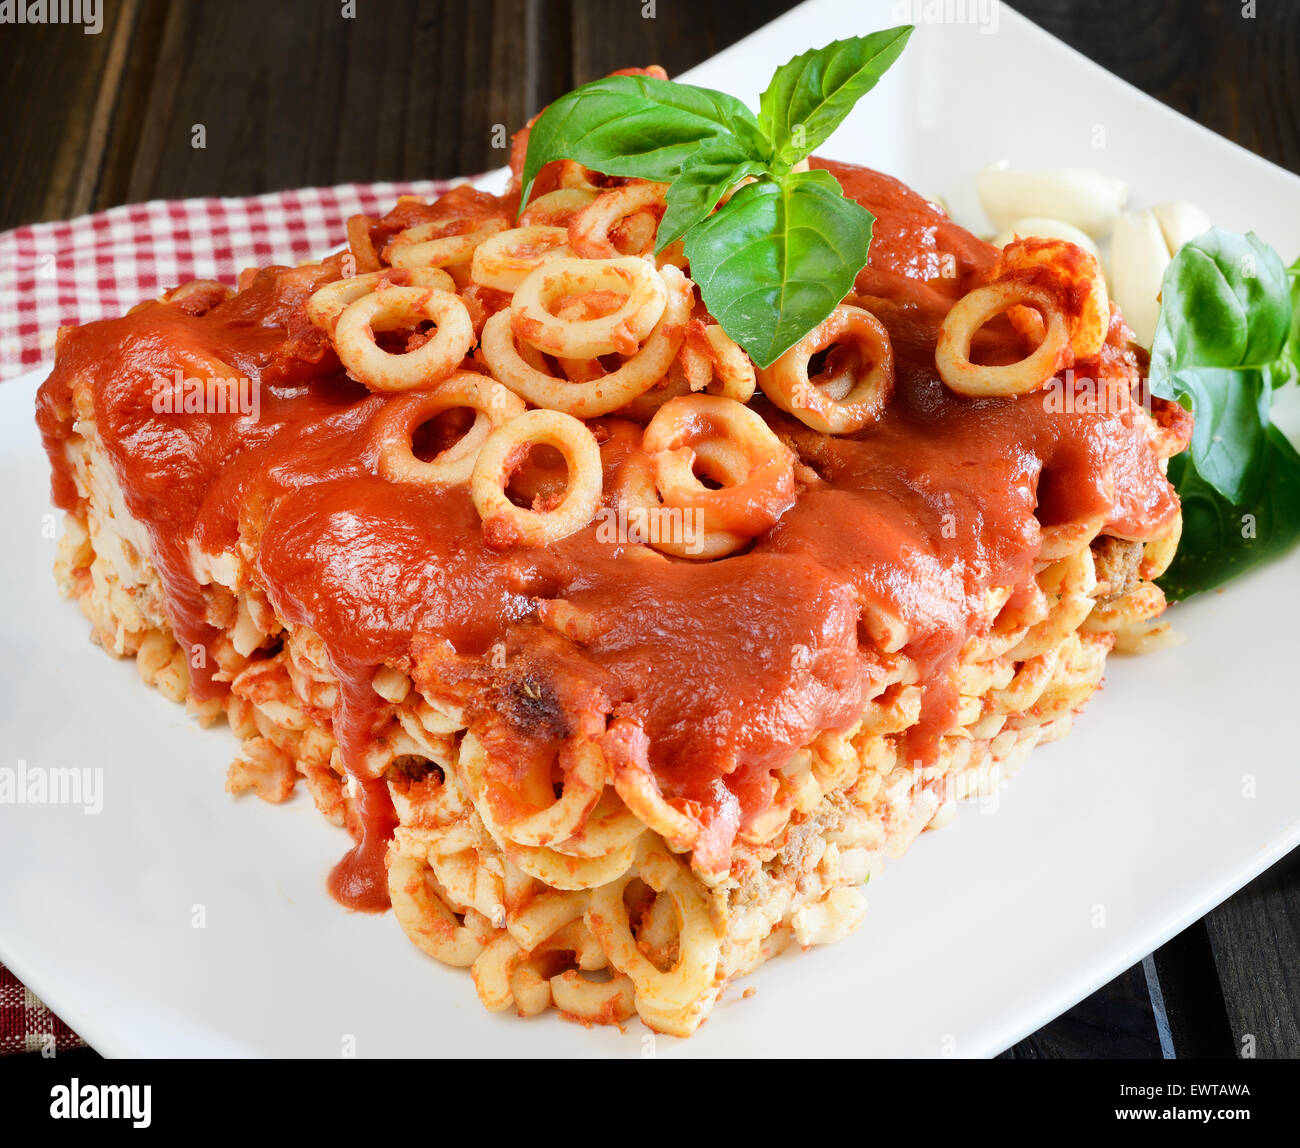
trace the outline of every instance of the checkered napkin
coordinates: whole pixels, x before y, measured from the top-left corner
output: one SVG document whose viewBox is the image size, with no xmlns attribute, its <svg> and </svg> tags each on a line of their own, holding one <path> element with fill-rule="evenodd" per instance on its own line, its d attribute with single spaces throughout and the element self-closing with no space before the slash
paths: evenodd
<svg viewBox="0 0 1300 1148">
<path fill-rule="evenodd" d="M 0 234 L 0 380 L 50 360 L 58 327 L 121 314 L 135 304 L 192 279 L 216 278 L 233 286 L 239 270 L 252 265 L 293 264 L 315 257 L 344 241 L 346 218 L 357 213 L 379 215 L 388 212 L 398 195 L 436 196 L 451 186 L 446 182 L 420 181 L 295 190 L 241 199 L 200 199 L 138 203 L 63 222 L 36 224 Z"/>
<path fill-rule="evenodd" d="M 452 186 L 447 182 L 417 181 L 296 190 L 242 199 L 198 199 L 129 205 L 63 222 L 36 224 L 0 234 L 0 379 L 11 377 L 50 360 L 58 327 L 121 314 L 138 302 L 192 279 L 218 279 L 233 286 L 240 270 L 253 265 L 294 264 L 319 255 L 344 241 L 346 220 L 355 213 L 385 214 L 400 194 L 433 198 Z M 0 964 L 0 1053 L 67 1050 L 85 1043 Z"/>
<path fill-rule="evenodd" d="M 0 964 L 0 1054 L 30 1052 L 39 1052 L 47 1055 L 84 1046 L 84 1042 L 60 1020 L 4 966 Z"/>
</svg>

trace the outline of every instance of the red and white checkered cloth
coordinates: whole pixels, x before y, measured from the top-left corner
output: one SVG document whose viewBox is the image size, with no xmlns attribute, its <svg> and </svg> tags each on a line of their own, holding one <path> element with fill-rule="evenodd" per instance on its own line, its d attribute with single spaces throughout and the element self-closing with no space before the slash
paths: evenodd
<svg viewBox="0 0 1300 1148">
<path fill-rule="evenodd" d="M 48 1055 L 84 1046 L 84 1041 L 60 1020 L 4 966 L 0 964 L 0 1054 L 31 1052 L 39 1052 Z"/>
<path fill-rule="evenodd" d="M 295 190 L 253 197 L 150 202 L 120 207 L 69 221 L 31 225 L 0 234 L 0 379 L 14 376 L 50 360 L 58 327 L 121 314 L 136 303 L 189 280 L 211 278 L 234 285 L 239 271 L 248 266 L 297 263 L 321 254 L 344 242 L 347 217 L 357 213 L 386 214 L 399 195 L 438 196 L 452 184 L 436 180 Z M 64 1051 L 85 1043 L 0 964 L 0 1053 Z"/>
<path fill-rule="evenodd" d="M 244 267 L 297 263 L 320 255 L 344 241 L 346 219 L 355 213 L 386 214 L 400 194 L 434 197 L 452 186 L 447 182 L 420 181 L 295 190 L 252 197 L 149 202 L 120 207 L 69 221 L 31 225 L 0 234 L 0 380 L 50 360 L 58 327 L 120 314 L 137 303 L 192 279 L 213 278 L 232 285 Z"/>
</svg>

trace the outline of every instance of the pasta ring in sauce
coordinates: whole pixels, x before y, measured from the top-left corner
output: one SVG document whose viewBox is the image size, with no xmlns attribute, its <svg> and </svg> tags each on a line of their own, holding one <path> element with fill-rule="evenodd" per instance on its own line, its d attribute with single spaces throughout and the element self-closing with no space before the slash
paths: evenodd
<svg viewBox="0 0 1300 1148">
<path fill-rule="evenodd" d="M 387 268 L 339 280 L 325 285 L 312 294 L 305 305 L 306 314 L 313 324 L 331 333 L 339 318 L 350 304 L 382 286 L 413 286 L 455 292 L 455 284 L 446 272 L 434 267 L 405 269 Z"/>
<path fill-rule="evenodd" d="M 590 429 L 580 420 L 560 411 L 531 409 L 494 430 L 480 449 L 471 476 L 471 496 L 483 522 L 484 534 L 489 546 L 497 550 L 519 545 L 543 546 L 559 540 L 587 526 L 599 505 L 603 476 L 599 446 Z M 568 466 L 568 484 L 564 495 L 554 507 L 541 510 L 516 506 L 506 493 L 512 475 L 531 445 L 550 445 L 560 452 Z"/>
<path fill-rule="evenodd" d="M 597 192 L 591 189 L 563 188 L 535 197 L 519 216 L 519 224 L 525 226 L 540 225 L 562 227 L 566 229 L 572 220 L 582 209 L 595 200 Z"/>
<path fill-rule="evenodd" d="M 643 255 L 652 253 L 657 224 L 666 200 L 667 185 L 648 181 L 636 181 L 622 186 L 601 191 L 594 200 L 575 215 L 569 225 L 570 246 L 580 257 L 588 259 L 606 259 L 628 254 Z M 633 250 L 625 252 L 618 249 L 609 234 L 617 226 L 628 228 L 643 215 L 648 225 L 637 226 L 631 238 Z"/>
<path fill-rule="evenodd" d="M 997 281 L 971 290 L 954 304 L 941 325 L 935 351 L 936 365 L 943 381 L 951 390 L 969 397 L 1004 397 L 1030 393 L 1044 387 L 1071 358 L 1069 324 L 1052 291 L 1031 283 L 1019 281 Z M 1014 307 L 1028 307 L 1038 311 L 1044 318 L 1045 329 L 1042 341 L 1030 355 L 1015 363 L 1003 365 L 982 365 L 971 362 L 972 339 L 990 319 Z"/>
<path fill-rule="evenodd" d="M 635 256 L 601 260 L 555 259 L 536 267 L 517 286 L 511 308 L 512 326 L 516 336 L 545 353 L 572 359 L 593 358 L 610 353 L 633 354 L 663 316 L 668 298 L 668 287 L 653 265 Z M 580 314 L 568 318 L 554 311 L 559 304 Z M 622 302 L 611 308 L 602 305 L 621 298 Z M 596 310 L 589 318 L 580 312 Z"/>
<path fill-rule="evenodd" d="M 794 502 L 793 456 L 755 411 L 733 400 L 705 394 L 673 397 L 657 411 L 644 432 L 641 455 L 632 455 L 621 469 L 620 494 L 630 510 L 658 511 L 664 508 L 691 517 L 691 535 L 651 542 L 657 549 L 682 557 L 718 557 L 732 552 L 773 525 Z M 720 486 L 707 486 L 696 473 L 698 469 Z"/>
<path fill-rule="evenodd" d="M 400 267 L 443 267 L 467 263 L 471 260 L 478 245 L 491 236 L 506 229 L 505 221 L 498 219 L 486 219 L 471 230 L 464 233 L 425 238 L 446 227 L 441 223 L 423 224 L 400 233 L 385 248 L 384 255 L 392 265 Z"/>
<path fill-rule="evenodd" d="M 693 320 L 688 329 L 686 339 L 679 356 L 683 371 L 692 391 L 702 390 L 744 403 L 754 396 L 756 385 L 756 370 L 748 355 L 718 324 Z"/>
<path fill-rule="evenodd" d="M 860 430 L 881 416 L 894 386 L 893 348 L 888 332 L 877 317 L 863 308 L 841 304 L 822 322 L 769 366 L 758 371 L 758 383 L 771 401 L 813 429 L 828 434 L 849 434 Z M 842 378 L 814 382 L 809 376 L 809 364 L 814 355 L 843 342 L 857 347 L 861 369 L 849 369 Z"/>
<path fill-rule="evenodd" d="M 566 229 L 553 226 L 531 225 L 498 232 L 481 242 L 472 253 L 471 278 L 479 285 L 506 292 L 515 292 L 533 270 L 543 263 L 572 256 Z"/>
<path fill-rule="evenodd" d="M 474 334 L 471 319 L 465 304 L 457 295 L 436 288 L 408 287 L 381 287 L 349 304 L 338 319 L 332 336 L 339 359 L 351 374 L 372 391 L 396 392 L 428 387 L 450 376 L 473 346 Z M 418 324 L 429 319 L 438 326 L 433 336 L 416 349 L 405 353 L 391 353 L 377 346 L 374 332 Z"/>
<path fill-rule="evenodd" d="M 481 339 L 482 354 L 494 376 L 531 404 L 586 418 L 595 417 L 623 407 L 655 386 L 666 373 L 680 347 L 693 301 L 692 285 L 675 267 L 665 267 L 658 272 L 667 288 L 668 300 L 659 320 L 640 349 L 616 369 L 586 382 L 575 382 L 553 376 L 525 356 L 516 345 L 511 310 L 501 310 L 484 323 Z"/>
<path fill-rule="evenodd" d="M 465 371 L 457 371 L 432 390 L 396 397 L 386 403 L 373 424 L 373 434 L 379 445 L 379 474 L 389 481 L 424 484 L 452 484 L 468 482 L 478 453 L 492 431 L 525 411 L 525 404 L 507 388 L 488 377 Z M 421 424 L 441 413 L 458 408 L 467 408 L 476 412 L 473 423 L 460 439 L 429 462 L 418 458 L 412 449 L 412 435 Z"/>
<path fill-rule="evenodd" d="M 1110 322 L 1109 298 L 1105 280 L 1096 257 L 1082 248 L 1065 240 L 1052 238 L 1033 237 L 1014 241 L 1005 245 L 999 265 L 999 277 L 1010 278 L 1024 273 L 1033 276 L 1035 281 L 1053 284 L 1066 312 L 1071 318 L 1071 349 L 1076 360 L 1087 360 L 1099 354 L 1107 336 Z M 1018 330 L 1037 341 L 1043 338 L 1043 321 L 1035 312 L 1022 308 L 1014 308 L 1007 314 Z"/>
</svg>

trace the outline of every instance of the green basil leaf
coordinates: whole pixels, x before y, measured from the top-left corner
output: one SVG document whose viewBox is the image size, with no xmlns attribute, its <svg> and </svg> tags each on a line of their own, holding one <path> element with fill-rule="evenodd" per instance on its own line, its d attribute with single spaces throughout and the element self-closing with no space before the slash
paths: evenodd
<svg viewBox="0 0 1300 1148">
<path fill-rule="evenodd" d="M 1278 255 L 1252 233 L 1242 236 L 1214 228 L 1184 245 L 1167 269 L 1162 283 L 1160 319 L 1152 348 L 1152 376 L 1157 379 L 1185 367 L 1263 367 L 1275 362 L 1281 354 L 1292 324 L 1292 306 L 1287 271 Z"/>
<path fill-rule="evenodd" d="M 870 212 L 843 196 L 839 185 L 827 171 L 815 170 L 760 181 L 741 188 L 724 208 L 700 222 L 685 235 L 685 252 L 707 308 L 723 328 L 762 367 L 766 367 L 831 313 L 852 287 L 858 271 L 865 265 L 874 219 Z"/>
<path fill-rule="evenodd" d="M 1286 551 L 1300 536 L 1300 455 L 1275 425 L 1266 427 L 1263 448 L 1257 460 L 1253 488 L 1238 502 L 1229 501 L 1201 477 L 1187 452 L 1170 460 L 1169 477 L 1178 490 L 1182 502 L 1183 532 L 1175 560 L 1158 582 L 1172 600 L 1180 600 L 1217 587 L 1257 565 Z"/>
<path fill-rule="evenodd" d="M 531 129 L 523 174 L 522 203 L 526 203 L 532 184 L 541 168 L 552 160 L 571 159 L 604 174 L 670 182 L 679 175 L 683 164 L 704 140 L 729 132 L 753 159 L 764 160 L 770 155 L 752 112 L 742 102 L 725 93 L 645 76 L 612 76 L 584 85 L 556 100 L 541 115 Z"/>
<path fill-rule="evenodd" d="M 1275 374 L 1274 383 L 1279 386 L 1288 381 L 1300 382 L 1300 257 L 1288 270 L 1290 284 L 1292 319 L 1288 337 L 1284 368 Z"/>
<path fill-rule="evenodd" d="M 1184 527 L 1178 555 L 1160 582 L 1171 597 L 1182 598 L 1217 586 L 1257 563 L 1282 552 L 1300 538 L 1300 455 L 1270 420 L 1272 389 L 1296 376 L 1300 298 L 1295 279 L 1300 273 L 1300 261 L 1288 271 L 1274 251 L 1252 234 L 1241 236 L 1214 229 L 1184 245 L 1167 269 L 1162 286 L 1160 316 L 1152 349 L 1150 373 L 1152 393 L 1189 402 L 1197 420 L 1189 450 L 1170 460 L 1168 473 L 1183 502 Z"/>
<path fill-rule="evenodd" d="M 791 165 L 806 157 L 832 134 L 861 96 L 871 89 L 902 52 L 914 27 L 908 25 L 834 42 L 795 57 L 777 70 L 760 100 L 759 125 L 776 148 L 776 160 Z"/>
<path fill-rule="evenodd" d="M 763 165 L 753 160 L 729 137 L 716 137 L 703 142 L 694 156 L 684 164 L 681 173 L 670 186 L 667 193 L 667 206 L 657 232 L 656 253 L 710 215 L 725 192 L 746 176 L 761 176 L 766 170 Z"/>
<path fill-rule="evenodd" d="M 1190 449 L 1199 477 L 1230 502 L 1239 503 L 1246 497 L 1263 452 L 1269 422 L 1268 413 L 1270 390 L 1266 372 L 1257 369 L 1239 370 L 1207 367 L 1182 369 L 1173 375 L 1172 385 L 1177 397 L 1189 396 L 1195 417 L 1195 425 Z"/>
</svg>

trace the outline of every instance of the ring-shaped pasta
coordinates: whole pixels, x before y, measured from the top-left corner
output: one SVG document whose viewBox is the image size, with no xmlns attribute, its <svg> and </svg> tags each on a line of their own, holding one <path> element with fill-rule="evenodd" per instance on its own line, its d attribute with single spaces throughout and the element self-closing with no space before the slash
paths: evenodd
<svg viewBox="0 0 1300 1148">
<path fill-rule="evenodd" d="M 446 964 L 458 967 L 467 967 L 473 964 L 483 952 L 483 946 L 470 929 L 461 924 L 430 882 L 431 872 L 425 863 L 399 853 L 390 847 L 387 857 L 389 895 L 394 913 L 401 927 L 411 941 L 425 953 Z"/>
<path fill-rule="evenodd" d="M 510 821 L 504 828 L 512 840 L 522 845 L 545 846 L 568 840 L 582 829 L 601 796 L 609 779 L 609 770 L 599 746 L 587 741 L 575 746 L 570 754 L 561 754 L 566 766 L 561 795 L 548 807 Z"/>
<path fill-rule="evenodd" d="M 452 292 L 422 287 L 381 287 L 349 304 L 338 319 L 333 332 L 334 349 L 350 374 L 374 392 L 399 392 L 429 387 L 450 376 L 473 346 L 474 336 L 471 318 L 462 300 Z M 414 326 L 427 319 L 438 326 L 433 336 L 415 350 L 405 353 L 389 353 L 375 343 L 375 330 L 391 330 L 407 324 Z"/>
<path fill-rule="evenodd" d="M 606 753 L 612 762 L 614 788 L 628 810 L 643 824 L 665 839 L 675 852 L 685 852 L 692 849 L 699 836 L 700 828 L 694 819 L 671 804 L 664 796 L 650 767 L 638 754 L 618 751 L 619 738 L 625 731 L 618 728 L 631 726 L 630 719 L 618 718 L 611 726 L 605 741 L 612 754 Z"/>
<path fill-rule="evenodd" d="M 710 918 L 707 901 L 690 874 L 666 850 L 662 843 L 647 837 L 632 872 L 591 893 L 586 916 L 587 927 L 598 940 L 614 968 L 630 977 L 636 987 L 638 1012 L 645 1006 L 682 1015 L 679 1020 L 687 1031 L 694 1028 L 712 1001 L 716 971 L 721 952 L 721 934 Z M 676 959 L 671 968 L 662 971 L 641 951 L 623 898 L 626 885 L 634 875 L 662 897 L 668 897 L 676 917 L 677 930 Z"/>
<path fill-rule="evenodd" d="M 1194 421 L 1192 413 L 1174 400 L 1162 401 L 1146 410 L 1145 427 L 1148 439 L 1157 459 L 1168 459 L 1188 448 L 1191 438 Z"/>
<path fill-rule="evenodd" d="M 1053 293 L 1043 287 L 1025 281 L 1005 280 L 975 288 L 956 302 L 945 317 L 941 326 L 935 352 L 936 365 L 943 381 L 951 390 L 969 397 L 1004 397 L 1030 393 L 1043 388 L 1071 356 L 1069 325 Z M 982 326 L 998 315 L 1018 305 L 1036 309 L 1045 318 L 1045 332 L 1041 343 L 1029 356 L 1018 362 L 1005 365 L 978 365 L 970 361 L 972 340 Z"/>
<path fill-rule="evenodd" d="M 559 173 L 557 177 L 557 184 L 560 189 L 571 190 L 582 190 L 596 193 L 601 189 L 591 178 L 594 173 L 583 165 L 571 159 L 565 159 L 560 161 Z"/>
<path fill-rule="evenodd" d="M 349 217 L 346 228 L 348 247 L 355 261 L 355 270 L 363 274 L 379 270 L 382 266 L 370 234 L 371 228 L 375 222 L 372 218 L 363 214 L 357 214 Z"/>
<path fill-rule="evenodd" d="M 526 954 L 509 934 L 502 933 L 486 946 L 471 966 L 471 973 L 480 1001 L 489 1012 L 501 1012 L 515 1002 L 512 987 L 513 976 L 518 965 L 526 959 Z"/>
<path fill-rule="evenodd" d="M 671 398 L 688 395 L 693 393 L 690 385 L 683 372 L 679 361 L 674 361 L 665 376 L 647 391 L 616 411 L 618 417 L 626 418 L 643 425 L 649 422 L 655 413 Z"/>
<path fill-rule="evenodd" d="M 635 858 L 637 841 L 644 831 L 643 826 L 635 838 L 604 853 L 591 857 L 580 857 L 560 851 L 552 847 L 536 847 L 517 845 L 504 838 L 500 843 L 503 853 L 512 864 L 531 877 L 554 889 L 575 891 L 596 888 L 618 878 L 629 869 Z"/>
<path fill-rule="evenodd" d="M 1166 599 L 1164 593 L 1155 583 L 1142 581 L 1114 599 L 1096 603 L 1082 624 L 1084 632 L 1095 633 L 1113 632 L 1146 622 L 1160 615 L 1166 607 Z"/>
<path fill-rule="evenodd" d="M 1072 556 L 1088 547 L 1105 526 L 1107 515 L 1105 511 L 1099 511 L 1087 517 L 1073 521 L 1040 527 L 1040 543 L 1036 558 L 1039 563 L 1055 562 Z"/>
<path fill-rule="evenodd" d="M 733 399 L 739 402 L 748 402 L 756 390 L 756 368 L 746 352 L 717 324 L 708 324 L 702 333 L 712 349 L 711 359 L 719 389 L 712 389 L 712 384 L 706 384 L 710 393 Z"/>
<path fill-rule="evenodd" d="M 608 960 L 599 944 L 587 928 L 583 916 L 588 898 L 583 894 L 576 894 L 584 902 L 574 919 L 538 941 L 531 950 L 531 955 L 539 956 L 551 953 L 564 953 L 572 956 L 572 964 L 583 971 L 608 970 Z"/>
<path fill-rule="evenodd" d="M 520 961 L 510 973 L 510 989 L 517 1015 L 524 1017 L 537 1015 L 549 1008 L 553 1002 L 549 982 L 537 966 L 536 958 L 529 956 Z"/>
<path fill-rule="evenodd" d="M 469 481 L 478 452 L 493 430 L 524 412 L 525 404 L 514 393 L 486 376 L 459 370 L 431 390 L 404 395 L 386 402 L 372 425 L 372 436 L 379 445 L 378 467 L 380 476 L 393 483 L 434 484 L 455 484 Z M 412 450 L 412 435 L 420 425 L 439 414 L 459 407 L 475 411 L 474 423 L 455 443 L 428 462 L 418 458 Z"/>
<path fill-rule="evenodd" d="M 505 927 L 521 947 L 529 951 L 539 948 L 547 939 L 582 917 L 587 904 L 585 892 L 565 892 L 547 891 L 530 899 L 525 908 L 514 907 L 514 912 L 508 914 Z"/>
<path fill-rule="evenodd" d="M 587 383 L 603 377 L 608 373 L 603 366 L 598 358 L 575 358 L 557 357 L 556 361 L 566 377 L 572 382 Z M 526 349 L 535 353 L 540 361 L 541 353 L 525 344 Z"/>
<path fill-rule="evenodd" d="M 189 281 L 163 293 L 162 300 L 187 312 L 192 315 L 202 315 L 218 304 L 232 298 L 235 292 L 226 285 L 216 280 L 206 279 Z M 299 270 L 312 275 L 320 264 L 306 264 Z"/>
<path fill-rule="evenodd" d="M 1167 570 L 1175 557 L 1182 532 L 1183 524 L 1181 509 L 1176 515 L 1171 527 L 1160 535 L 1144 544 L 1139 566 L 1139 577 L 1148 580 L 1155 580 Z"/>
<path fill-rule="evenodd" d="M 494 430 L 481 447 L 471 475 L 471 496 L 482 520 L 485 539 L 492 549 L 505 549 L 517 545 L 546 546 L 587 526 L 599 505 L 603 476 L 599 446 L 590 429 L 580 420 L 557 410 L 529 410 Z M 561 453 L 569 470 L 565 495 L 553 508 L 540 510 L 515 506 L 506 493 L 512 474 L 532 445 L 550 445 Z"/>
<path fill-rule="evenodd" d="M 685 257 L 683 240 L 676 240 L 663 247 L 654 257 L 656 266 L 662 269 L 664 266 L 671 265 L 685 271 L 689 270 L 689 262 Z"/>
<path fill-rule="evenodd" d="M 756 370 L 748 355 L 726 333 L 720 325 L 693 319 L 678 359 L 691 392 L 705 391 L 744 403 L 753 397 L 756 385 Z"/>
<path fill-rule="evenodd" d="M 445 235 L 435 238 L 422 238 L 440 228 L 445 229 L 445 222 L 420 225 L 397 234 L 384 250 L 384 256 L 392 265 L 400 267 L 445 267 L 470 262 L 477 247 L 489 237 L 506 229 L 505 221 L 493 218 L 482 221 L 472 230 L 459 234 Z"/>
<path fill-rule="evenodd" d="M 608 969 L 608 959 L 581 919 L 581 908 L 576 919 L 526 945 L 513 931 L 496 937 L 471 969 L 482 1004 L 492 1011 L 500 1011 L 512 1004 L 520 1016 L 536 1015 L 552 1004 L 552 985 L 559 988 L 556 1006 L 582 1019 L 597 1023 L 616 1023 L 632 1014 L 633 987 L 626 977 L 616 976 L 601 982 L 589 981 L 578 972 Z M 557 958 L 569 968 L 555 974 Z M 572 986 L 569 978 L 576 978 L 577 984 Z"/>
<path fill-rule="evenodd" d="M 726 531 L 705 530 L 695 514 L 688 518 L 684 511 L 668 508 L 660 497 L 656 486 L 653 465 L 645 452 L 636 452 L 628 457 L 619 469 L 615 490 L 616 504 L 621 507 L 628 524 L 629 535 L 652 546 L 660 552 L 682 558 L 705 559 L 720 558 L 744 546 L 748 540 L 746 536 Z"/>
<path fill-rule="evenodd" d="M 524 873 L 556 890 L 579 891 L 599 886 L 622 875 L 633 864 L 638 842 L 646 827 L 622 806 L 616 795 L 604 794 L 579 832 L 565 842 L 550 846 L 528 846 L 517 843 L 498 820 L 487 791 L 487 755 L 482 743 L 474 734 L 467 732 L 460 745 L 458 765 L 468 783 L 472 800 L 485 829 L 510 862 Z M 525 918 L 518 918 L 507 927 L 524 942 Z"/>
<path fill-rule="evenodd" d="M 1095 565 L 1090 548 L 1085 546 L 1083 550 L 1055 563 L 1040 574 L 1039 580 L 1050 601 L 1048 613 L 1042 620 L 1034 624 L 1007 656 L 1015 661 L 1024 661 L 1038 656 L 1058 647 L 1073 635 L 1095 607 L 1093 595 L 1096 588 Z"/>
<path fill-rule="evenodd" d="M 842 303 L 822 322 L 766 368 L 758 372 L 759 385 L 774 404 L 823 434 L 851 434 L 880 418 L 895 384 L 892 344 L 887 329 L 875 315 L 864 309 Z M 814 355 L 840 342 L 856 346 L 863 369 L 842 380 L 848 391 L 837 397 L 833 392 L 839 388 L 825 381 L 816 384 L 808 375 L 809 362 Z"/>
<path fill-rule="evenodd" d="M 577 970 L 569 969 L 549 979 L 549 988 L 555 1005 L 562 1013 L 588 1023 L 617 1024 L 630 1018 L 635 1011 L 635 988 L 630 978 L 619 974 L 603 982 L 597 982 L 584 977 Z"/>
<path fill-rule="evenodd" d="M 382 287 L 395 286 L 410 286 L 435 289 L 454 293 L 455 285 L 450 275 L 439 268 L 387 269 L 369 272 L 327 284 L 312 294 L 305 304 L 306 315 L 314 325 L 332 333 L 339 318 L 350 304 Z"/>
<path fill-rule="evenodd" d="M 498 232 L 486 239 L 475 248 L 472 259 L 471 278 L 482 286 L 506 292 L 514 292 L 531 272 L 543 263 L 573 256 L 568 244 L 568 233 L 563 227 L 531 225 Z"/>
<path fill-rule="evenodd" d="M 481 217 L 474 215 L 447 215 L 443 217 L 412 225 L 395 233 L 388 241 L 386 248 L 413 245 L 441 238 L 452 238 L 471 233 L 482 221 Z M 405 200 L 412 203 L 421 203 L 414 197 L 399 197 L 399 203 Z"/>
<path fill-rule="evenodd" d="M 669 294 L 662 275 L 648 262 L 635 256 L 600 260 L 557 258 L 535 267 L 517 286 L 511 307 L 512 329 L 517 337 L 544 353 L 571 359 L 588 359 L 611 353 L 633 355 L 664 314 Z M 623 297 L 623 302 L 613 309 L 589 318 L 563 318 L 553 310 L 562 300 L 575 300 L 578 311 L 585 296 L 603 299 Z"/>
<path fill-rule="evenodd" d="M 604 792 L 578 832 L 562 841 L 554 841 L 550 847 L 554 852 L 575 858 L 590 859 L 608 855 L 626 847 L 638 838 L 645 827 L 627 808 L 612 787 Z"/>
<path fill-rule="evenodd" d="M 1073 306 L 1070 345 L 1075 358 L 1081 360 L 1096 357 L 1105 342 L 1110 324 L 1110 306 L 1106 283 L 1096 256 L 1078 246 L 1062 239 L 1034 237 L 1015 240 L 1004 247 L 999 266 L 999 277 L 1012 278 L 1021 275 L 1032 275 L 1038 284 L 1045 278 L 1054 285 L 1060 299 L 1071 299 Z M 1043 338 L 1043 319 L 1031 309 L 1013 307 L 1007 315 L 1020 332 L 1036 342 Z M 1079 284 L 1086 284 L 1081 301 L 1077 301 Z"/>
<path fill-rule="evenodd" d="M 733 399 L 744 404 L 752 398 L 755 390 L 755 373 L 752 363 L 744 356 L 748 370 L 747 377 L 743 370 L 733 373 L 730 367 L 718 368 L 710 360 L 701 367 L 695 351 L 688 353 L 684 343 L 677 360 L 670 365 L 668 372 L 659 383 L 618 411 L 618 415 L 646 425 L 662 406 L 672 398 L 700 392 Z M 706 379 L 701 385 L 695 385 L 688 379 L 683 363 L 689 359 L 696 359 L 693 369 L 697 380 Z M 576 377 L 568 365 L 574 361 L 561 361 L 561 365 L 571 378 Z M 686 340 L 692 341 L 689 332 Z M 733 366 L 740 367 L 733 359 Z"/>
<path fill-rule="evenodd" d="M 989 712 L 1004 714 L 1023 713 L 1035 704 L 1049 685 L 1059 666 L 1060 652 L 1058 648 L 1049 648 L 1042 653 L 1020 662 L 1010 683 L 1003 688 L 991 691 L 988 697 Z"/>
<path fill-rule="evenodd" d="M 433 872 L 434 882 L 447 904 L 458 906 L 461 913 L 471 908 L 490 920 L 502 904 L 504 888 L 501 879 L 494 873 L 484 871 L 483 864 L 487 851 L 471 847 L 446 852 L 449 842 L 443 837 L 426 849 L 426 857 Z"/>
<path fill-rule="evenodd" d="M 752 408 L 728 399 L 704 394 L 672 398 L 653 416 L 643 435 L 643 449 L 652 461 L 658 493 L 669 508 L 699 510 L 704 529 L 752 537 L 771 527 L 794 501 L 793 455 Z M 708 487 L 695 473 L 697 460 L 702 459 L 709 477 L 728 484 L 717 488 Z M 726 446 L 711 450 L 703 444 L 721 440 Z M 735 481 L 742 461 L 746 469 L 742 481 Z"/>
<path fill-rule="evenodd" d="M 594 201 L 577 213 L 569 225 L 569 244 L 580 257 L 590 259 L 607 259 L 627 254 L 638 255 L 649 254 L 652 249 L 658 220 L 666 201 L 667 184 L 646 181 L 634 181 L 622 186 L 601 191 Z M 610 237 L 610 232 L 621 222 L 645 213 L 652 223 L 648 229 L 639 229 L 630 252 L 619 251 Z"/>
<path fill-rule="evenodd" d="M 692 284 L 674 267 L 665 267 L 659 272 L 668 290 L 668 300 L 660 319 L 639 351 L 615 370 L 589 382 L 579 383 L 556 377 L 528 362 L 516 345 L 510 311 L 503 310 L 490 317 L 484 325 L 481 338 L 482 353 L 494 377 L 535 406 L 551 409 L 586 418 L 596 417 L 621 408 L 651 389 L 666 374 L 680 346 L 693 301 Z"/>
<path fill-rule="evenodd" d="M 696 474 L 701 473 L 721 486 L 735 486 L 743 483 L 751 472 L 751 462 L 743 447 L 729 438 L 699 440 L 691 448 L 695 456 L 695 465 L 692 469 L 691 483 L 697 482 Z"/>
<path fill-rule="evenodd" d="M 532 200 L 520 215 L 519 222 L 521 226 L 543 225 L 566 228 L 566 243 L 567 239 L 567 228 L 574 216 L 596 198 L 597 193 L 594 189 L 580 188 L 561 188 L 537 197 Z"/>
</svg>

